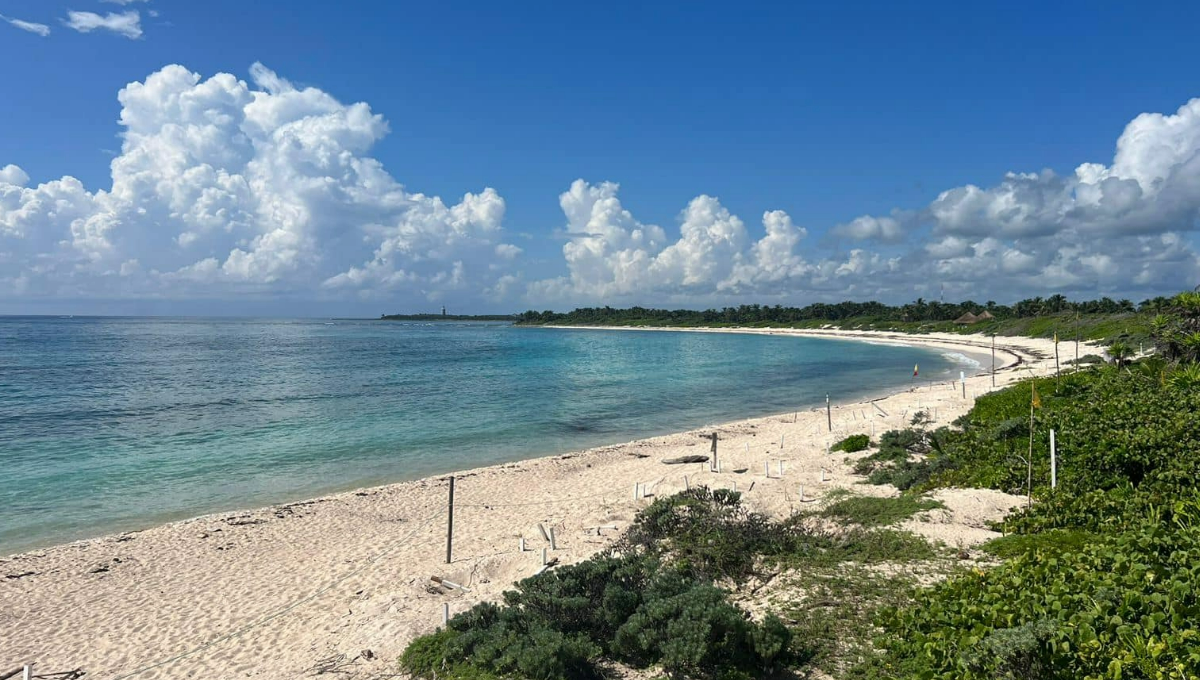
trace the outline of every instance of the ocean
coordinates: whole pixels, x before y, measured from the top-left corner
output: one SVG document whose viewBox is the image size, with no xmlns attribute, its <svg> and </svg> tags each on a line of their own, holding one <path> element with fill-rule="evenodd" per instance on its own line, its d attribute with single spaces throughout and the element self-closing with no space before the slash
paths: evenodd
<svg viewBox="0 0 1200 680">
<path fill-rule="evenodd" d="M 306 498 L 325 493 L 603 445 L 739 419 L 822 406 L 827 392 L 836 403 L 907 386 L 918 362 L 923 378 L 956 378 L 965 358 L 935 350 L 836 340 L 758 335 L 523 328 L 501 323 L 435 323 L 286 319 L 0 317 L 0 554 L 150 526 L 175 519 Z"/>
</svg>

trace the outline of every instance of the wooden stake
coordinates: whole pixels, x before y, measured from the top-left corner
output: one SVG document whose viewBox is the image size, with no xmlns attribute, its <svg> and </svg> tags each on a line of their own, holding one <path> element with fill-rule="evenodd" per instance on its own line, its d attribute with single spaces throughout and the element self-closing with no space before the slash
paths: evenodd
<svg viewBox="0 0 1200 680">
<path fill-rule="evenodd" d="M 525 552 L 526 548 L 525 541 L 524 537 L 520 537 L 519 540 L 519 551 L 521 552 Z"/>
<path fill-rule="evenodd" d="M 446 553 L 446 564 L 452 563 L 452 546 L 454 511 L 454 500 L 455 478 L 452 474 L 449 478 L 448 513 Z"/>
<path fill-rule="evenodd" d="M 548 541 L 550 540 L 550 536 L 546 529 L 546 527 L 540 523 L 536 526 L 538 526 L 539 531 L 543 537 L 544 540 Z"/>
<path fill-rule="evenodd" d="M 712 463 L 711 470 L 719 472 L 719 465 L 717 455 L 717 446 L 718 436 L 716 432 L 711 434 L 711 447 Z"/>
<path fill-rule="evenodd" d="M 827 421 L 828 429 L 831 433 L 832 429 L 831 410 L 830 398 L 828 392 L 826 396 L 827 412 Z"/>
<path fill-rule="evenodd" d="M 555 531 L 553 525 L 549 529 L 549 540 L 551 549 L 557 550 Z"/>
<path fill-rule="evenodd" d="M 1050 444 L 1051 488 L 1055 489 L 1057 485 L 1056 460 L 1056 434 L 1054 429 L 1050 429 Z"/>
<path fill-rule="evenodd" d="M 683 477 L 685 485 L 685 491 L 690 490 L 690 486 L 689 479 L 687 475 L 684 475 Z"/>
<path fill-rule="evenodd" d="M 784 463 L 782 459 L 778 461 L 778 477 L 782 479 L 784 472 Z"/>
<path fill-rule="evenodd" d="M 443 603 L 442 610 L 442 624 L 444 628 L 447 625 L 449 620 L 449 603 Z"/>
<path fill-rule="evenodd" d="M 996 364 L 995 355 L 995 334 L 993 334 L 992 339 L 992 348 L 991 346 L 992 362 L 991 373 L 992 387 L 995 387 Z"/>
<path fill-rule="evenodd" d="M 544 546 L 541 551 L 541 560 L 542 566 L 548 565 L 548 549 Z"/>
</svg>

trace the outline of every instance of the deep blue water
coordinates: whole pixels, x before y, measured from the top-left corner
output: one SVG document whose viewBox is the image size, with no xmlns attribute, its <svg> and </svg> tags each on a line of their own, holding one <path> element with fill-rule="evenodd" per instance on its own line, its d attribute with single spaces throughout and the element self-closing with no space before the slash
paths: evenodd
<svg viewBox="0 0 1200 680">
<path fill-rule="evenodd" d="M 332 491 L 577 449 L 821 404 L 827 391 L 840 401 L 908 383 L 913 364 L 920 362 L 923 376 L 956 375 L 959 365 L 936 351 L 831 340 L 750 335 L 516 328 L 503 324 L 241 319 L 0 317 L 0 554 L 63 541 L 149 526 L 166 520 L 308 497 Z"/>
</svg>

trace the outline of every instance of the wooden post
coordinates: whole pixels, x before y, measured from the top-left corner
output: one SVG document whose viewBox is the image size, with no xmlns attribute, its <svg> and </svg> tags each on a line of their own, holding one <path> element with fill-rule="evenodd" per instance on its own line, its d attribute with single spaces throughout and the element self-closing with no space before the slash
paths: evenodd
<svg viewBox="0 0 1200 680">
<path fill-rule="evenodd" d="M 799 491 L 800 501 L 803 502 L 805 498 L 805 494 L 803 485 L 799 485 Z"/>
<path fill-rule="evenodd" d="M 831 411 L 830 398 L 828 392 L 826 396 L 827 412 L 827 421 L 828 429 L 831 433 L 832 429 Z"/>
<path fill-rule="evenodd" d="M 541 560 L 542 566 L 546 566 L 548 563 L 548 551 L 546 547 L 543 547 L 541 551 Z"/>
<path fill-rule="evenodd" d="M 717 448 L 718 434 L 715 432 L 711 434 L 711 447 L 712 463 L 711 470 L 719 472 L 719 468 Z"/>
<path fill-rule="evenodd" d="M 1056 370 L 1056 388 L 1060 386 L 1061 382 L 1059 358 L 1058 336 L 1056 329 L 1054 337 L 1055 364 Z"/>
<path fill-rule="evenodd" d="M 992 341 L 992 346 L 991 350 L 992 356 L 992 367 L 991 371 L 992 387 L 995 387 L 996 364 L 995 355 L 995 335 L 993 332 Z"/>
<path fill-rule="evenodd" d="M 452 563 L 452 545 L 454 514 L 454 500 L 455 478 L 452 474 L 449 478 L 448 513 L 447 535 L 446 552 L 446 564 Z"/>
<path fill-rule="evenodd" d="M 785 435 L 782 435 L 781 433 L 781 443 L 780 445 L 782 450 L 784 447 Z"/>
<path fill-rule="evenodd" d="M 519 541 L 519 551 L 521 552 L 525 552 L 526 548 L 525 542 L 525 538 L 520 536 Z"/>
<path fill-rule="evenodd" d="M 689 479 L 687 475 L 684 475 L 683 477 L 685 485 L 685 491 L 690 490 L 690 486 Z"/>
<path fill-rule="evenodd" d="M 960 378 L 962 385 L 962 394 L 964 399 L 966 399 L 966 385 L 965 372 L 960 370 Z"/>
<path fill-rule="evenodd" d="M 539 523 L 537 524 L 540 533 L 543 537 L 544 540 L 548 541 L 550 540 L 550 536 L 546 528 L 543 524 Z"/>
<path fill-rule="evenodd" d="M 553 525 L 549 529 L 549 541 L 551 549 L 557 550 L 556 541 L 555 531 Z"/>
<path fill-rule="evenodd" d="M 1050 429 L 1050 444 L 1051 488 L 1055 489 L 1057 484 L 1056 461 L 1056 434 L 1054 429 Z"/>
</svg>

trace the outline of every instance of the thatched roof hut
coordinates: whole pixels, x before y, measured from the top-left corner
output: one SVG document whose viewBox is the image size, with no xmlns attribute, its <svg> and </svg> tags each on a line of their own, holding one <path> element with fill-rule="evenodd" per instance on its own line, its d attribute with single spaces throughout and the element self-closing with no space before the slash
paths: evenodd
<svg viewBox="0 0 1200 680">
<path fill-rule="evenodd" d="M 973 314 L 968 311 L 954 321 L 955 324 L 963 325 L 967 325 L 975 323 L 980 319 Z"/>
<path fill-rule="evenodd" d="M 975 317 L 976 321 L 994 320 L 994 316 L 989 312 L 985 310 L 980 314 Z"/>
</svg>

